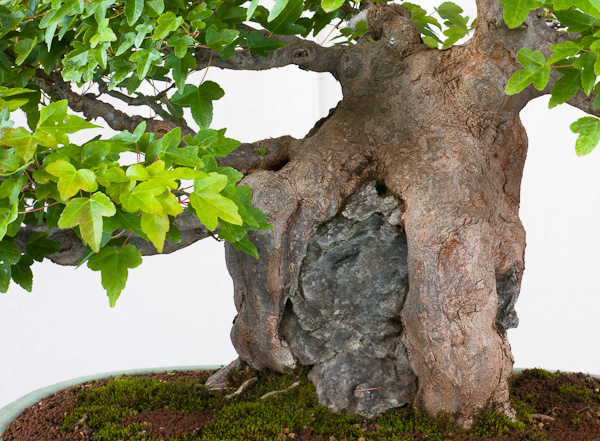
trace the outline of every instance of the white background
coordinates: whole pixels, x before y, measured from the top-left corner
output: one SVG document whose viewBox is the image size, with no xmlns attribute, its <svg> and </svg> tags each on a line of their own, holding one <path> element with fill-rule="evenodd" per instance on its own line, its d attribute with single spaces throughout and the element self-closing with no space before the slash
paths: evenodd
<svg viewBox="0 0 600 441">
<path fill-rule="evenodd" d="M 110 371 L 150 367 L 215 364 L 225 364 L 237 357 L 229 339 L 231 323 L 235 315 L 231 282 L 225 267 L 223 246 L 209 238 L 173 255 L 146 258 L 141 266 L 131 271 L 126 289 L 114 308 L 109 308 L 108 299 L 100 284 L 100 275 L 84 267 L 77 269 L 45 263 L 34 265 L 34 288 L 31 294 L 13 285 L 7 294 L 0 295 L 0 407 L 35 389 L 79 376 Z M 521 217 L 527 232 L 526 270 L 517 309 L 521 325 L 508 333 L 517 367 L 541 366 L 545 368 L 600 373 L 600 207 L 600 150 L 580 159 L 574 152 L 575 135 L 569 131 L 569 124 L 584 114 L 566 106 L 552 110 L 547 110 L 547 97 L 530 104 L 522 113 L 522 120 L 528 131 L 530 143 L 522 187 Z M 213 128 L 229 127 L 228 135 L 246 142 L 289 134 L 300 138 L 340 99 L 340 88 L 329 75 L 308 73 L 290 67 L 273 71 L 256 73 L 223 72 L 212 68 L 206 78 L 218 81 L 227 95 L 216 104 Z"/>
</svg>

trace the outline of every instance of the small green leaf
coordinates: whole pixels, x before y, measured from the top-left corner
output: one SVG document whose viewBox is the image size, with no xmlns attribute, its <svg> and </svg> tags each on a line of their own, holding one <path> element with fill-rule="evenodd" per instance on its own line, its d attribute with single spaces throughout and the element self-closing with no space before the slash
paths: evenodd
<svg viewBox="0 0 600 441">
<path fill-rule="evenodd" d="M 235 40 L 235 38 L 239 35 L 239 31 L 231 29 L 226 29 L 218 30 L 215 25 L 211 25 L 206 32 L 205 38 L 207 46 L 210 48 L 217 51 L 222 51 L 224 47 L 228 45 Z"/>
<path fill-rule="evenodd" d="M 564 74 L 555 84 L 551 92 L 551 97 L 549 103 L 549 108 L 552 108 L 560 104 L 567 102 L 579 89 L 581 85 L 581 71 L 571 68 L 561 69 Z"/>
<path fill-rule="evenodd" d="M 13 281 L 19 285 L 28 292 L 32 291 L 33 274 L 31 268 L 31 264 L 33 263 L 33 259 L 29 256 L 23 255 L 18 263 L 11 267 L 11 277 Z"/>
<path fill-rule="evenodd" d="M 321 0 L 321 6 L 323 10 L 327 13 L 334 11 L 338 9 L 344 4 L 345 0 Z M 283 7 L 280 9 L 283 10 Z"/>
<path fill-rule="evenodd" d="M 123 207 L 123 209 L 131 213 L 136 213 L 140 211 L 156 215 L 162 215 L 164 210 L 162 205 L 156 197 L 162 193 L 167 189 L 166 185 L 153 179 L 149 179 L 136 186 L 131 193 L 123 193 L 120 197 L 120 201 Z"/>
<path fill-rule="evenodd" d="M 14 265 L 20 260 L 21 256 L 21 251 L 19 247 L 13 243 L 5 240 L 6 241 L 0 241 L 0 264 Z"/>
<path fill-rule="evenodd" d="M 252 0 L 248 8 L 246 17 L 246 21 L 250 21 L 254 14 L 258 5 L 258 1 L 260 0 Z"/>
<path fill-rule="evenodd" d="M 580 52 L 581 48 L 578 44 L 572 41 L 566 41 L 566 42 L 554 45 L 549 48 L 555 52 L 555 53 L 550 56 L 546 64 L 551 65 L 566 58 L 571 57 L 576 55 Z"/>
<path fill-rule="evenodd" d="M 88 262 L 88 267 L 95 271 L 101 271 L 102 286 L 106 289 L 111 308 L 115 306 L 117 300 L 125 286 L 128 276 L 128 270 L 139 266 L 142 262 L 141 252 L 132 245 L 128 244 L 117 250 L 110 246 L 103 247 L 98 253 L 91 256 Z"/>
<path fill-rule="evenodd" d="M 82 238 L 95 252 L 99 252 L 103 229 L 103 217 L 108 217 L 112 216 L 116 213 L 116 209 L 114 205 L 106 195 L 98 192 L 93 194 L 90 198 L 75 198 L 69 201 L 58 222 L 58 226 L 63 229 L 72 228 L 78 225 L 81 232 Z"/>
<path fill-rule="evenodd" d="M 260 56 L 267 57 L 269 52 L 277 49 L 286 46 L 286 44 L 280 41 L 270 38 L 263 37 L 258 30 L 251 32 L 247 39 L 248 48 Z"/>
<path fill-rule="evenodd" d="M 144 7 L 144 0 L 125 0 L 125 14 L 127 21 L 130 26 L 134 25 L 140 17 L 143 11 Z"/>
<path fill-rule="evenodd" d="M 15 63 L 17 66 L 22 64 L 33 49 L 37 43 L 37 36 L 32 39 L 27 38 L 21 39 L 15 44 L 14 49 L 18 55 L 15 61 Z"/>
<path fill-rule="evenodd" d="M 135 52 L 130 56 L 129 61 L 137 63 L 137 75 L 140 80 L 145 78 L 151 66 L 161 59 L 160 53 L 156 50 L 151 50 L 143 49 Z"/>
<path fill-rule="evenodd" d="M 575 148 L 578 156 L 588 155 L 596 146 L 600 140 L 600 120 L 593 117 L 583 117 L 571 124 L 570 128 L 573 133 L 579 133 Z"/>
<path fill-rule="evenodd" d="M 58 187 L 62 200 L 65 200 L 73 196 L 81 190 L 89 192 L 93 192 L 97 190 L 97 184 L 95 175 L 91 170 L 85 169 L 76 170 L 72 164 L 64 160 L 58 160 L 46 166 L 45 170 L 50 174 L 59 178 L 58 183 Z"/>
<path fill-rule="evenodd" d="M 155 215 L 147 213 L 142 213 L 141 222 L 141 228 L 156 248 L 159 253 L 162 253 L 163 248 L 166 235 L 169 229 L 170 224 L 168 216 L 166 213 L 159 215 Z"/>
<path fill-rule="evenodd" d="M 56 242 L 47 239 L 47 233 L 36 233 L 31 236 L 26 246 L 27 254 L 37 261 L 41 262 L 46 255 L 50 255 L 60 251 L 60 245 Z"/>
<path fill-rule="evenodd" d="M 534 87 L 539 90 L 543 90 L 548 81 L 551 68 L 550 66 L 545 66 L 545 58 L 541 51 L 533 51 L 527 47 L 518 51 L 518 59 L 525 69 L 515 72 L 510 78 L 506 87 L 506 94 L 511 95 L 519 93 L 529 85 L 533 83 Z"/>
<path fill-rule="evenodd" d="M 171 10 L 159 16 L 157 23 L 158 25 L 155 30 L 152 39 L 155 40 L 159 40 L 163 39 L 178 28 L 183 22 L 183 18 L 175 15 Z"/>
<path fill-rule="evenodd" d="M 513 29 L 521 25 L 525 20 L 531 10 L 536 9 L 543 6 L 543 1 L 539 0 L 498 0 L 505 5 L 503 12 L 505 22 L 509 28 Z"/>
<path fill-rule="evenodd" d="M 445 2 L 435 9 L 440 16 L 440 17 L 451 22 L 455 26 L 466 34 L 469 32 L 466 20 L 462 15 L 463 11 L 459 6 L 451 2 Z"/>
<path fill-rule="evenodd" d="M 228 180 L 226 176 L 211 171 L 207 177 L 195 180 L 194 191 L 190 196 L 190 202 L 200 220 L 211 231 L 215 229 L 218 225 L 218 218 L 222 219 L 235 225 L 243 225 L 243 220 L 239 214 L 237 205 L 231 200 L 221 195 L 220 192 L 225 188 Z"/>
</svg>

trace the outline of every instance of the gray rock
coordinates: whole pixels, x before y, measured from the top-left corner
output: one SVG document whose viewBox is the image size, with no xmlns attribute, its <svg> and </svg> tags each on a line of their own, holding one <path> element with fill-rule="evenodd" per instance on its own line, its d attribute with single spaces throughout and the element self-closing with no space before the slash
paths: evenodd
<svg viewBox="0 0 600 441">
<path fill-rule="evenodd" d="M 506 274 L 496 276 L 496 285 L 498 301 L 498 308 L 496 320 L 499 325 L 505 330 L 517 327 L 519 322 L 517 314 L 514 308 L 520 291 L 520 285 L 515 271 L 511 269 Z"/>
<path fill-rule="evenodd" d="M 416 390 L 416 378 L 410 368 L 400 336 L 402 330 L 400 315 L 408 290 L 407 249 L 406 237 L 402 229 L 386 221 L 391 213 L 396 211 L 395 221 L 398 217 L 398 201 L 393 197 L 380 197 L 374 183 L 370 183 L 350 200 L 342 213 L 321 226 L 309 241 L 307 253 L 302 265 L 298 289 L 289 297 L 281 324 L 280 331 L 300 364 L 314 366 L 309 376 L 315 385 L 321 402 L 336 411 L 346 411 L 370 416 L 412 401 Z M 379 388 L 369 391 L 355 392 L 356 389 Z"/>
</svg>

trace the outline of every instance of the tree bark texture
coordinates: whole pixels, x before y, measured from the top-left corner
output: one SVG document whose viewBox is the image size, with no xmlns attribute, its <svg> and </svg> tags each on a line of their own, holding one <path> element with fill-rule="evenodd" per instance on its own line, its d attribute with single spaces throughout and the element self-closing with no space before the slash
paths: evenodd
<svg viewBox="0 0 600 441">
<path fill-rule="evenodd" d="M 468 45 L 445 51 L 427 49 L 401 7 L 371 7 L 368 24 L 375 42 L 362 41 L 351 50 L 337 52 L 338 67 L 334 74 L 342 85 L 344 97 L 333 113 L 304 139 L 287 144 L 287 157 L 273 169 L 254 172 L 242 181 L 253 189 L 255 205 L 268 214 L 273 230 L 252 234 L 261 258 L 257 260 L 227 247 L 228 268 L 234 280 L 237 314 L 232 332 L 233 343 L 241 358 L 255 368 L 285 372 L 300 365 L 313 366 L 310 375 L 321 401 L 333 409 L 371 415 L 408 403 L 433 415 L 443 410 L 466 427 L 481 408 L 499 410 L 513 417 L 508 398 L 508 382 L 513 362 L 505 328 L 517 326 L 513 308 L 524 267 L 525 234 L 518 216 L 520 184 L 528 141 L 517 114 L 524 104 L 504 94 L 504 86 L 515 68 L 514 52 L 483 38 L 473 38 Z"/>
</svg>

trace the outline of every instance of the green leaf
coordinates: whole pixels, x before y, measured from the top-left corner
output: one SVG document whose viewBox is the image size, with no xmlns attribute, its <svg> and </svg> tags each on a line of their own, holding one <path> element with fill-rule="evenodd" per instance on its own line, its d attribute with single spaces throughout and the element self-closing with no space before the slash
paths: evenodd
<svg viewBox="0 0 600 441">
<path fill-rule="evenodd" d="M 129 60 L 137 63 L 137 75 L 140 80 L 145 78 L 151 66 L 156 62 L 161 59 L 160 53 L 156 50 L 151 50 L 143 49 L 133 53 L 130 57 Z"/>
<path fill-rule="evenodd" d="M 120 201 L 123 207 L 123 209 L 131 213 L 136 213 L 140 211 L 156 215 L 162 215 L 164 210 L 162 204 L 157 198 L 157 196 L 164 192 L 168 188 L 165 184 L 154 179 L 150 179 L 136 186 L 131 193 L 123 193 L 120 197 Z"/>
<path fill-rule="evenodd" d="M 27 256 L 23 255 L 20 261 L 14 265 L 11 269 L 11 277 L 13 281 L 19 285 L 28 292 L 32 291 L 33 274 L 30 267 L 34 260 Z"/>
<path fill-rule="evenodd" d="M 125 14 L 127 21 L 130 26 L 134 25 L 140 17 L 143 11 L 144 7 L 144 0 L 125 0 Z"/>
<path fill-rule="evenodd" d="M 176 92 L 172 98 L 172 102 L 183 106 L 190 107 L 192 115 L 197 124 L 202 128 L 208 128 L 212 122 L 213 112 L 213 106 L 212 101 L 217 100 L 224 96 L 224 92 L 219 85 L 211 81 L 206 81 L 198 87 L 186 84 L 182 93 Z"/>
<path fill-rule="evenodd" d="M 567 42 L 551 46 L 551 50 L 556 52 L 550 56 L 546 64 L 551 65 L 566 58 L 571 57 L 576 55 L 580 52 L 581 48 L 578 44 L 572 41 L 567 41 Z"/>
<path fill-rule="evenodd" d="M 573 133 L 579 133 L 575 148 L 578 156 L 588 155 L 596 146 L 600 140 L 600 120 L 593 117 L 583 117 L 571 124 L 570 128 Z"/>
<path fill-rule="evenodd" d="M 323 10 L 327 13 L 334 11 L 338 9 L 344 4 L 345 0 L 321 0 L 321 6 Z"/>
<path fill-rule="evenodd" d="M 289 0 L 275 0 L 275 4 L 271 10 L 267 20 L 270 22 L 274 20 L 275 18 L 279 16 L 286 6 L 288 4 Z"/>
<path fill-rule="evenodd" d="M 557 105 L 567 102 L 579 89 L 581 85 L 581 71 L 571 68 L 561 69 L 564 74 L 555 84 L 551 92 L 551 97 L 549 103 L 549 108 L 553 108 Z"/>
<path fill-rule="evenodd" d="M 248 48 L 260 56 L 267 57 L 269 52 L 277 49 L 286 46 L 286 44 L 280 41 L 269 38 L 263 37 L 260 32 L 256 30 L 251 32 L 247 39 Z"/>
<path fill-rule="evenodd" d="M 105 18 L 99 22 L 98 29 L 96 33 L 90 38 L 90 47 L 95 48 L 99 43 L 106 42 L 112 42 L 117 40 L 116 35 L 109 25 L 109 19 Z"/>
<path fill-rule="evenodd" d="M 8 226 L 18 218 L 18 204 L 12 204 L 8 207 L 4 206 L 0 206 L 0 239 L 4 238 L 7 232 Z"/>
<path fill-rule="evenodd" d="M 171 69 L 172 74 L 176 84 L 178 91 L 183 92 L 189 71 L 196 67 L 197 63 L 194 57 L 191 53 L 187 53 L 183 58 L 178 58 L 174 52 L 165 59 L 165 67 Z"/>
<path fill-rule="evenodd" d="M 181 36 L 179 35 L 173 35 L 167 40 L 167 45 L 174 48 L 174 52 L 177 58 L 184 58 L 188 51 L 188 47 L 192 45 L 194 41 L 190 36 L 186 35 Z"/>
<path fill-rule="evenodd" d="M 551 68 L 550 66 L 545 66 L 545 58 L 541 51 L 533 51 L 527 47 L 518 51 L 518 59 L 525 69 L 515 72 L 510 78 L 506 87 L 506 94 L 513 95 L 520 92 L 532 82 L 536 89 L 543 90 L 548 81 Z"/>
<path fill-rule="evenodd" d="M 0 173 L 6 173 L 13 172 L 19 167 L 20 163 L 20 159 L 15 153 L 15 148 L 10 148 L 8 149 L 0 149 Z"/>
<path fill-rule="evenodd" d="M 437 13 L 444 19 L 449 21 L 455 26 L 466 34 L 469 32 L 466 20 L 462 15 L 463 11 L 459 6 L 451 2 L 444 2 L 436 9 Z"/>
<path fill-rule="evenodd" d="M 555 11 L 554 14 L 561 24 L 568 26 L 568 32 L 579 32 L 587 30 L 591 28 L 596 28 L 600 26 L 600 20 L 576 10 L 569 10 L 565 11 Z"/>
<path fill-rule="evenodd" d="M 222 51 L 224 47 L 228 45 L 235 40 L 235 38 L 239 35 L 239 31 L 231 29 L 226 29 L 218 30 L 215 25 L 212 25 L 207 29 L 205 37 L 206 43 L 211 49 L 218 51 Z"/>
<path fill-rule="evenodd" d="M 583 12 L 592 16 L 596 17 L 600 17 L 600 5 L 597 0 L 554 0 L 554 10 L 563 10 L 568 9 L 574 6 Z"/>
<path fill-rule="evenodd" d="M 65 200 L 73 196 L 81 190 L 89 192 L 93 192 L 97 190 L 97 184 L 95 175 L 91 170 L 85 169 L 76 170 L 72 164 L 64 160 L 58 160 L 46 166 L 45 170 L 50 174 L 54 176 L 59 177 L 58 186 L 62 200 Z"/>
<path fill-rule="evenodd" d="M 258 5 L 258 1 L 260 0 L 252 0 L 248 8 L 246 17 L 246 21 L 250 21 L 254 14 Z"/>
<path fill-rule="evenodd" d="M 117 250 L 110 246 L 103 247 L 98 253 L 91 256 L 88 262 L 88 267 L 95 271 L 101 271 L 102 286 L 106 289 L 111 308 L 115 306 L 116 302 L 125 286 L 128 276 L 128 270 L 139 266 L 142 262 L 141 252 L 132 245 L 128 244 Z"/>
<path fill-rule="evenodd" d="M 525 20 L 531 10 L 536 9 L 543 6 L 543 1 L 539 0 L 498 0 L 505 5 L 503 12 L 505 22 L 509 28 L 513 29 L 521 25 Z"/>
<path fill-rule="evenodd" d="M 78 225 L 81 232 L 82 238 L 95 252 L 99 252 L 103 229 L 103 222 L 102 218 L 113 216 L 116 212 L 115 206 L 105 194 L 99 192 L 94 194 L 89 198 L 75 198 L 69 201 L 58 222 L 58 226 L 63 229 L 72 228 Z"/>
<path fill-rule="evenodd" d="M 14 49 L 18 55 L 15 61 L 15 63 L 17 66 L 22 64 L 33 49 L 37 43 L 37 36 L 32 39 L 27 38 L 21 39 L 15 44 Z"/>
<path fill-rule="evenodd" d="M 0 241 L 0 264 L 14 265 L 20 260 L 21 256 L 21 251 L 19 247 L 13 243 L 5 240 L 6 241 Z"/>
<path fill-rule="evenodd" d="M 236 225 L 243 225 L 243 220 L 239 214 L 237 205 L 231 200 L 221 195 L 220 192 L 227 184 L 228 178 L 225 176 L 211 171 L 207 177 L 196 179 L 194 187 L 194 191 L 190 196 L 190 202 L 201 222 L 211 231 L 217 228 L 218 224 L 218 218 Z"/>
<path fill-rule="evenodd" d="M 178 28 L 183 22 L 183 18 L 175 15 L 171 10 L 159 16 L 157 23 L 158 25 L 155 30 L 152 39 L 155 40 L 159 40 L 163 39 Z"/>
<path fill-rule="evenodd" d="M 57 242 L 47 239 L 47 233 L 36 233 L 31 236 L 26 246 L 27 254 L 37 261 L 41 262 L 46 255 L 50 255 L 60 251 L 60 246 Z"/>
<path fill-rule="evenodd" d="M 155 246 L 159 253 L 162 253 L 166 234 L 169 230 L 170 222 L 167 214 L 165 212 L 161 215 L 155 215 L 147 213 L 142 213 L 141 222 L 141 228 Z"/>
<path fill-rule="evenodd" d="M 594 69 L 595 64 L 598 58 L 596 54 L 588 52 L 584 52 L 577 58 L 573 62 L 573 66 L 577 68 L 581 69 L 581 84 L 582 88 L 587 95 L 589 95 L 594 87 L 596 82 L 596 75 Z"/>
<path fill-rule="evenodd" d="M 43 132 L 57 136 L 67 133 L 74 133 L 81 130 L 89 128 L 98 128 L 101 127 L 88 122 L 84 119 L 75 115 L 67 115 L 67 100 L 61 100 L 42 107 L 40 114 L 40 118 L 37 125 L 37 130 Z M 60 141 L 66 144 L 69 142 L 67 138 L 66 142 Z"/>
<path fill-rule="evenodd" d="M 303 4 L 302 0 L 288 0 L 288 3 L 278 16 L 271 21 L 265 20 L 261 13 L 257 18 L 261 25 L 274 34 L 279 35 L 288 35 L 301 34 L 306 30 L 302 27 L 294 23 L 300 18 L 303 11 Z"/>
</svg>

